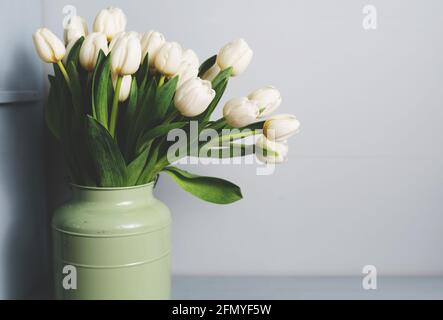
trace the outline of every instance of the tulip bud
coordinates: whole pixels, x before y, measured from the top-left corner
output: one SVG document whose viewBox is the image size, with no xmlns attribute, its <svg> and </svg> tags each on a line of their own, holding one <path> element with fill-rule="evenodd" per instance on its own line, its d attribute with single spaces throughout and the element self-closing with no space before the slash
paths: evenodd
<svg viewBox="0 0 443 320">
<path fill-rule="evenodd" d="M 210 81 L 214 80 L 214 78 L 218 75 L 221 70 L 217 63 L 215 64 L 210 68 L 203 74 L 202 79 Z"/>
<path fill-rule="evenodd" d="M 273 112 L 281 103 L 282 99 L 280 93 L 277 89 L 272 86 L 268 86 L 257 90 L 251 93 L 248 97 L 251 100 L 257 101 L 260 109 L 260 117 L 266 116 Z"/>
<path fill-rule="evenodd" d="M 140 40 L 141 37 L 139 33 L 134 31 L 129 31 L 131 32 L 120 32 L 115 35 L 109 45 L 109 51 L 112 51 L 113 48 L 118 39 L 124 36 L 130 37 L 134 37 Z"/>
<path fill-rule="evenodd" d="M 244 39 L 239 39 L 227 44 L 222 48 L 221 48 L 217 56 L 217 63 L 222 70 L 232 67 L 232 76 L 237 76 L 244 72 L 251 60 L 253 55 L 253 52 L 245 41 Z"/>
<path fill-rule="evenodd" d="M 200 64 L 199 62 L 199 58 L 198 57 L 194 51 L 190 49 L 187 49 L 183 51 L 182 57 L 182 61 L 195 66 L 198 68 Z"/>
<path fill-rule="evenodd" d="M 81 49 L 80 48 L 79 58 L 81 66 L 88 71 L 92 71 L 95 67 L 100 50 L 102 50 L 107 56 L 108 52 L 108 45 L 106 37 L 103 33 L 95 32 L 88 35 L 83 42 Z"/>
<path fill-rule="evenodd" d="M 33 41 L 37 52 L 39 56 L 44 62 L 51 63 L 56 63 L 62 60 L 66 53 L 65 47 L 62 41 L 54 34 L 50 30 L 46 28 L 39 28 L 33 35 Z"/>
<path fill-rule="evenodd" d="M 182 62 L 177 73 L 174 76 L 178 75 L 179 77 L 177 85 L 177 88 L 181 87 L 187 80 L 194 78 L 196 78 L 198 74 L 198 69 L 199 68 L 194 65 L 189 64 L 185 62 Z"/>
<path fill-rule="evenodd" d="M 64 30 L 64 38 L 65 44 L 68 44 L 73 41 L 75 42 L 77 40 L 81 37 L 85 37 L 88 33 L 88 29 L 86 21 L 81 17 L 79 16 L 74 16 L 70 18 L 70 19 Z"/>
<path fill-rule="evenodd" d="M 209 81 L 203 80 L 199 78 L 193 78 L 185 82 L 182 86 L 177 89 L 174 99 L 175 106 L 180 113 L 184 116 L 189 117 L 193 117 L 198 115 L 204 112 L 214 98 L 216 93 L 211 87 L 211 83 Z"/>
<path fill-rule="evenodd" d="M 141 49 L 140 40 L 136 37 L 130 34 L 126 34 L 120 37 L 119 37 L 112 49 L 111 68 L 113 73 L 121 76 L 125 75 L 129 75 L 135 73 L 138 69 L 140 65 L 141 57 Z"/>
<path fill-rule="evenodd" d="M 182 60 L 182 47 L 178 43 L 174 42 L 166 42 L 159 50 L 156 55 L 154 65 L 157 70 L 164 75 L 168 76 L 172 76 L 177 73 L 181 64 Z"/>
<path fill-rule="evenodd" d="M 118 97 L 119 102 L 123 102 L 127 100 L 129 96 L 131 88 L 132 79 L 132 75 L 125 75 L 127 76 L 123 76 L 121 86 L 120 85 L 119 99 Z M 115 91 L 116 87 L 118 75 L 112 74 L 112 81 L 114 89 Z"/>
<path fill-rule="evenodd" d="M 258 138 L 256 145 L 256 157 L 261 161 L 265 163 L 271 163 L 275 164 L 284 162 L 287 160 L 288 148 L 287 143 L 283 143 L 279 142 L 271 141 L 267 139 L 263 136 Z"/>
<path fill-rule="evenodd" d="M 263 127 L 263 134 L 270 140 L 280 142 L 285 141 L 291 136 L 297 132 L 300 126 L 300 122 L 296 119 L 295 115 L 285 114 L 275 116 L 270 119 L 266 120 Z"/>
<path fill-rule="evenodd" d="M 234 98 L 228 101 L 225 105 L 223 111 L 223 115 L 227 123 L 231 126 L 237 128 L 241 128 L 246 126 L 256 121 L 259 114 L 259 108 L 257 102 L 249 100 L 246 96 L 241 98 Z"/>
<path fill-rule="evenodd" d="M 127 20 L 125 15 L 121 9 L 112 7 L 101 10 L 94 20 L 93 27 L 93 32 L 101 32 L 105 34 L 108 41 L 111 41 L 116 34 L 125 30 Z"/>
<path fill-rule="evenodd" d="M 141 39 L 142 57 L 141 62 L 143 63 L 144 59 L 149 52 L 149 66 L 153 69 L 154 65 L 155 58 L 158 52 L 165 42 L 165 37 L 161 33 L 154 31 L 150 31 L 143 34 Z"/>
</svg>

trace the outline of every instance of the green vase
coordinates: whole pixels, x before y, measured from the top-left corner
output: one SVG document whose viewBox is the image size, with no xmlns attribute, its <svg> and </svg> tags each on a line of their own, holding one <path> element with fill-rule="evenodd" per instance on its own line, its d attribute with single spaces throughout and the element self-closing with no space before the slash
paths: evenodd
<svg viewBox="0 0 443 320">
<path fill-rule="evenodd" d="M 145 185 L 123 188 L 100 188 L 73 186 L 73 196 L 71 200 L 56 210 L 52 221 L 54 250 L 55 295 L 57 299 L 168 299 L 170 295 L 170 213 L 167 207 L 153 196 L 153 183 Z"/>
</svg>

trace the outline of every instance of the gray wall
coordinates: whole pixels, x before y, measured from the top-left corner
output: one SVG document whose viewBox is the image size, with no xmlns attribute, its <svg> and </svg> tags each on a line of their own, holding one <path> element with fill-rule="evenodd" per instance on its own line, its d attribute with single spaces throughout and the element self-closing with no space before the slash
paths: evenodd
<svg viewBox="0 0 443 320">
<path fill-rule="evenodd" d="M 127 13 L 130 29 L 143 30 L 156 29 L 187 47 L 194 48 L 202 59 L 216 52 L 221 45 L 239 36 L 244 37 L 255 51 L 254 59 L 246 74 L 232 80 L 226 97 L 243 95 L 263 85 L 272 84 L 280 89 L 284 98 L 280 112 L 295 113 L 303 125 L 301 133 L 290 142 L 290 162 L 280 165 L 272 176 L 255 176 L 255 166 L 190 166 L 190 170 L 231 179 L 242 186 L 245 199 L 231 206 L 218 206 L 205 203 L 185 194 L 167 177 L 161 177 L 157 193 L 173 211 L 173 271 L 177 274 L 202 274 L 343 275 L 360 274 L 363 265 L 375 264 L 380 274 L 443 274 L 442 160 L 443 80 L 443 1 L 370 1 L 378 10 L 378 30 L 365 32 L 362 27 L 362 8 L 368 1 L 285 0 L 263 1 L 123 1 L 112 1 Z M 44 0 L 45 25 L 61 34 L 62 8 L 66 1 Z M 105 1 L 69 0 L 91 24 L 97 11 L 111 2 Z"/>
<path fill-rule="evenodd" d="M 23 0 L 10 2 L 2 1 L 0 5 L 0 15 L 3 26 L 0 30 L 0 37 L 3 43 L 0 53 L 0 221 L 0 299 L 25 298 L 43 282 L 48 274 L 48 260 L 47 217 L 45 207 L 44 159 L 45 151 L 42 104 L 40 100 L 42 96 L 42 70 L 40 60 L 35 56 L 31 36 L 36 25 L 41 24 L 41 5 L 39 1 L 30 2 Z"/>
</svg>

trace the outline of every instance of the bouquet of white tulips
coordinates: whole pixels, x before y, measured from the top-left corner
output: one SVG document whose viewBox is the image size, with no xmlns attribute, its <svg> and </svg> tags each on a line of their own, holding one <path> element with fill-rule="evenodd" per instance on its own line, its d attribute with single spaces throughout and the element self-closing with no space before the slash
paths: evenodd
<svg viewBox="0 0 443 320">
<path fill-rule="evenodd" d="M 204 200 L 222 204 L 233 202 L 242 198 L 240 189 L 234 184 L 223 179 L 193 175 L 170 164 L 185 156 L 223 157 L 244 156 L 255 153 L 262 162 L 276 163 L 284 161 L 288 151 L 286 139 L 298 131 L 299 123 L 293 115 L 280 115 L 268 118 L 281 102 L 280 93 L 273 87 L 264 87 L 244 97 L 230 99 L 223 108 L 223 118 L 213 121 L 211 117 L 227 86 L 230 77 L 241 75 L 250 63 L 253 53 L 245 41 L 240 39 L 225 45 L 218 53 L 200 64 L 197 56 L 193 50 L 184 48 L 176 42 L 168 42 L 160 32 L 151 31 L 143 34 L 125 31 L 126 18 L 122 10 L 113 7 L 100 11 L 93 24 L 93 32 L 88 34 L 87 24 L 80 16 L 71 17 L 64 31 L 64 43 L 47 28 L 38 29 L 32 37 L 38 54 L 42 60 L 54 65 L 54 75 L 49 75 L 50 89 L 45 113 L 47 125 L 52 133 L 60 143 L 67 161 L 72 182 L 79 185 L 103 187 L 119 187 L 139 185 L 154 181 L 160 172 L 166 172 L 185 190 Z M 184 153 L 170 157 L 170 150 L 173 143 L 167 139 L 168 133 L 175 129 L 181 129 L 190 137 Z M 240 143 L 246 136 L 261 136 L 252 146 Z M 208 141 L 199 137 L 206 129 L 217 134 Z M 190 146 L 197 145 L 197 154 Z M 192 137 L 193 128 L 196 132 L 197 138 Z M 227 130 L 236 128 L 236 132 Z"/>
</svg>

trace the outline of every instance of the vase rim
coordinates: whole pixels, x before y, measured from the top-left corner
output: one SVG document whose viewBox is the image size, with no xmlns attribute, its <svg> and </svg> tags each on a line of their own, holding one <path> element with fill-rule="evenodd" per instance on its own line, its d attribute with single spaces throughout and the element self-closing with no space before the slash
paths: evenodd
<svg viewBox="0 0 443 320">
<path fill-rule="evenodd" d="M 141 189 L 147 187 L 153 186 L 154 184 L 154 180 L 150 182 L 145 184 L 132 186 L 122 187 L 100 187 L 86 186 L 73 183 L 68 184 L 73 188 L 80 190 L 93 191 L 121 191 L 137 189 Z"/>
</svg>

